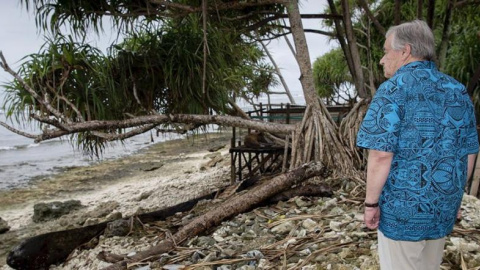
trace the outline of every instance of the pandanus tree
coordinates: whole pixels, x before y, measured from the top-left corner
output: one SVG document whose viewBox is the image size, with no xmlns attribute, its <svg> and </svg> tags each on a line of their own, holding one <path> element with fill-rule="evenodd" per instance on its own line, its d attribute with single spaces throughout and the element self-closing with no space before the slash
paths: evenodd
<svg viewBox="0 0 480 270">
<path fill-rule="evenodd" d="M 65 135 L 76 136 L 83 147 L 94 153 L 103 147 L 106 141 L 121 139 L 150 130 L 162 124 L 173 124 L 177 129 L 186 130 L 213 123 L 229 126 L 249 127 L 283 136 L 293 149 L 291 169 L 311 160 L 322 161 L 331 165 L 335 164 L 341 171 L 348 171 L 353 167 L 349 153 L 338 136 L 337 129 L 315 91 L 301 15 L 296 1 L 265 0 L 261 1 L 84 1 L 24 0 L 25 7 L 35 10 L 38 26 L 55 34 L 56 38 L 39 54 L 31 55 L 31 61 L 26 62 L 18 73 L 8 69 L 6 61 L 3 66 L 17 78 L 8 86 L 6 109 L 10 113 L 28 110 L 31 118 L 54 129 L 45 129 L 41 135 L 27 135 L 39 141 Z M 290 31 L 294 38 L 296 51 L 295 56 L 302 72 L 301 81 L 307 105 L 304 121 L 298 127 L 267 123 L 232 117 L 238 114 L 238 106 L 232 106 L 232 97 L 237 96 L 258 95 L 274 83 L 271 67 L 262 61 L 263 55 L 259 49 L 257 40 L 270 37 Z M 109 55 L 105 56 L 87 44 L 78 43 L 61 36 L 61 29 L 67 22 L 73 33 L 80 36 L 89 29 L 101 31 L 103 17 L 110 17 L 114 26 L 127 33 L 124 41 L 111 47 Z M 289 18 L 290 25 L 286 28 L 278 19 Z"/>
</svg>

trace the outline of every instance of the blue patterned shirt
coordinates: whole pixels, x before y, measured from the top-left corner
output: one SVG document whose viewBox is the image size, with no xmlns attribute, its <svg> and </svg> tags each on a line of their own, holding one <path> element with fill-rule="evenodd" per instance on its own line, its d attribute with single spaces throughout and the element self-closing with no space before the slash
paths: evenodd
<svg viewBox="0 0 480 270">
<path fill-rule="evenodd" d="M 468 155 L 478 152 L 479 147 L 473 106 L 464 86 L 454 79 L 438 71 L 434 63 L 429 61 L 417 61 L 405 65 L 398 69 L 394 76 L 381 85 L 374 96 L 357 135 L 357 146 L 364 148 L 394 153 L 389 175 L 380 197 L 379 202 L 381 211 L 379 229 L 387 237 L 394 240 L 413 241 L 429 239 L 437 239 L 445 236 L 451 232 L 456 219 L 456 214 L 460 206 L 467 175 Z"/>
</svg>

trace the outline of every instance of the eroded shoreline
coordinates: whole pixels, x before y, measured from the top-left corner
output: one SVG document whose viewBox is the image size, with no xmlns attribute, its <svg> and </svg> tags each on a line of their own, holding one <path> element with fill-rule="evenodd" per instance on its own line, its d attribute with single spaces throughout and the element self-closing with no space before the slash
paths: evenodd
<svg viewBox="0 0 480 270">
<path fill-rule="evenodd" d="M 21 239 L 46 232 L 82 225 L 78 224 L 89 218 L 84 215 L 100 204 L 111 201 L 115 201 L 119 203 L 118 211 L 127 216 L 139 211 L 146 211 L 158 209 L 176 204 L 228 184 L 226 166 L 204 170 L 201 166 L 208 162 L 210 155 L 225 155 L 228 151 L 228 145 L 230 141 L 230 134 L 225 132 L 203 135 L 158 143 L 143 149 L 137 153 L 114 160 L 110 160 L 89 166 L 71 168 L 61 173 L 53 175 L 41 181 L 37 181 L 35 186 L 0 192 L 0 217 L 7 221 L 11 229 L 6 233 L 0 235 L 0 266 L 5 265 L 5 257 L 9 249 Z M 72 199 L 79 199 L 85 207 L 80 211 L 53 221 L 41 223 L 33 223 L 31 219 L 34 203 L 53 201 L 64 201 Z M 208 150 L 219 150 L 213 152 Z"/>
</svg>

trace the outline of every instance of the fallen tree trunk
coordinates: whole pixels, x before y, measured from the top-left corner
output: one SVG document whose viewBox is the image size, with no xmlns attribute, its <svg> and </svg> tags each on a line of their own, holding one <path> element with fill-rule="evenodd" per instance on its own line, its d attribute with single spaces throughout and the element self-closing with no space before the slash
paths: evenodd
<svg viewBox="0 0 480 270">
<path fill-rule="evenodd" d="M 67 230 L 52 232 L 35 236 L 24 240 L 10 251 L 7 258 L 7 264 L 14 269 L 47 269 L 50 265 L 59 263 L 64 261 L 74 249 L 89 241 L 93 238 L 100 235 L 104 230 L 110 221 L 84 227 Z M 217 192 L 213 193 L 156 211 L 142 214 L 138 216 L 141 222 L 147 222 L 164 220 L 178 212 L 188 211 L 194 207 L 201 200 L 214 198 Z"/>
<path fill-rule="evenodd" d="M 229 200 L 219 205 L 214 209 L 196 218 L 182 228 L 170 238 L 163 240 L 157 245 L 148 250 L 140 252 L 130 257 L 123 257 L 125 259 L 103 269 L 107 270 L 126 269 L 128 263 L 136 262 L 144 260 L 148 258 L 152 260 L 164 253 L 174 249 L 176 245 L 190 238 L 218 225 L 223 221 L 240 213 L 246 212 L 271 197 L 305 180 L 315 176 L 325 177 L 331 172 L 319 162 L 309 162 L 300 167 L 294 169 L 289 172 L 280 175 L 260 185 L 255 189 L 241 195 L 236 196 Z"/>
<path fill-rule="evenodd" d="M 264 203 L 264 205 L 272 204 L 276 203 L 280 201 L 286 201 L 294 197 L 300 196 L 307 197 L 332 197 L 333 193 L 332 189 L 328 186 L 324 184 L 316 185 L 311 184 L 309 185 L 304 185 L 293 188 L 285 191 L 273 196 Z"/>
</svg>

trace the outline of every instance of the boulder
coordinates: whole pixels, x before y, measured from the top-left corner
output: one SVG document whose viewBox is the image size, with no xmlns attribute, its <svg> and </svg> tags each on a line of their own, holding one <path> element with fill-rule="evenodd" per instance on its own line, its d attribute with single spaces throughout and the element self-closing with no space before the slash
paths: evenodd
<svg viewBox="0 0 480 270">
<path fill-rule="evenodd" d="M 58 218 L 82 207 L 81 202 L 77 200 L 71 200 L 63 202 L 57 201 L 47 203 L 39 203 L 34 205 L 34 213 L 32 218 L 35 223 L 40 222 L 52 220 Z"/>
<path fill-rule="evenodd" d="M 89 216 L 95 218 L 102 218 L 112 213 L 115 209 L 119 207 L 119 203 L 116 201 L 106 201 L 108 202 L 103 202 L 101 203 L 97 206 L 92 211 L 88 213 Z"/>
<path fill-rule="evenodd" d="M 122 219 L 121 220 L 117 220 L 107 223 L 107 225 L 104 232 L 105 237 L 122 236 L 127 236 L 131 229 L 131 225 L 129 221 L 130 220 L 126 220 Z"/>
<path fill-rule="evenodd" d="M 0 234 L 2 234 L 8 231 L 9 231 L 10 227 L 9 225 L 8 227 L 8 223 L 0 217 Z"/>
</svg>

